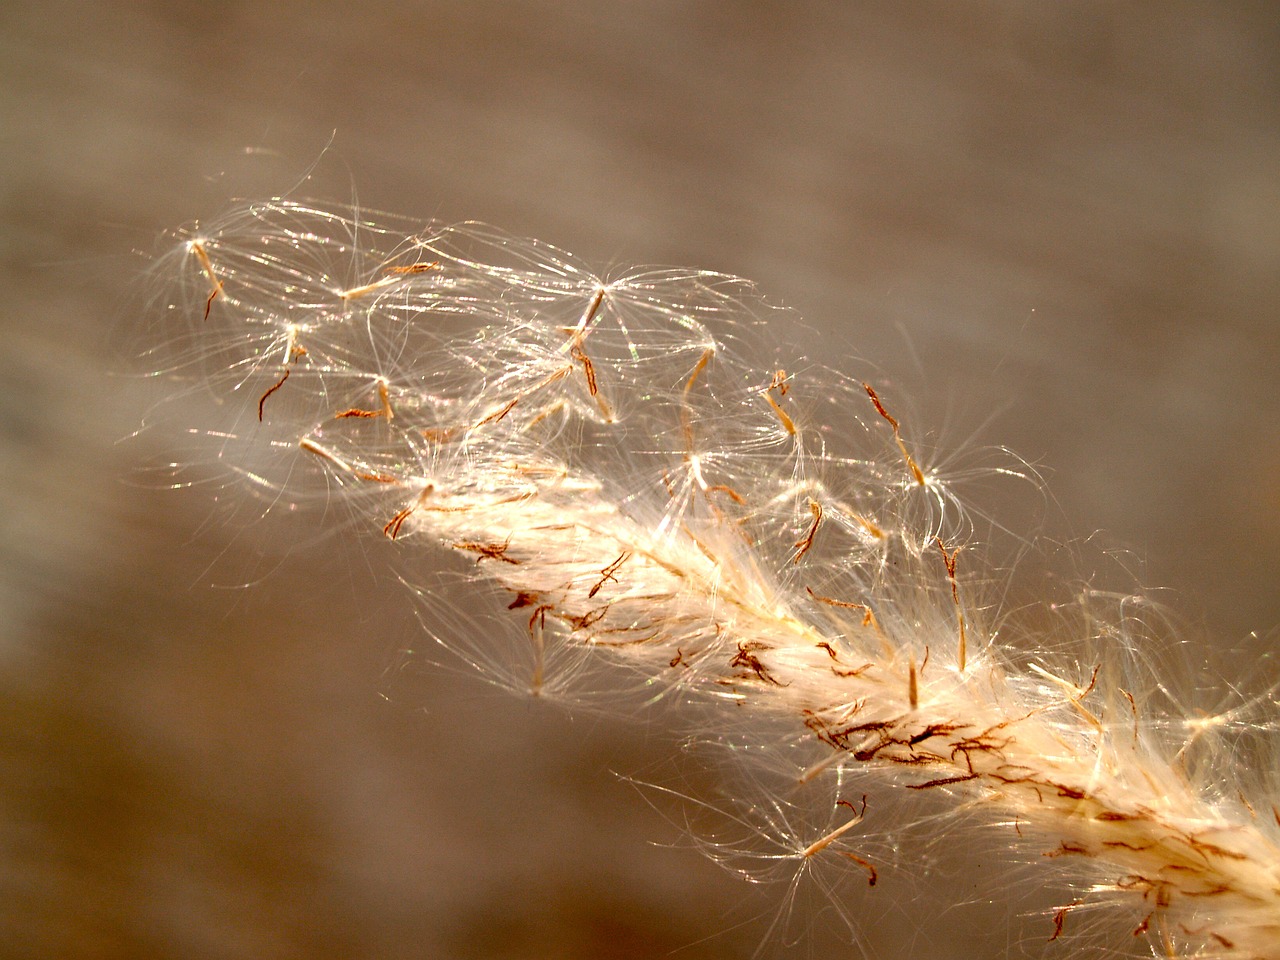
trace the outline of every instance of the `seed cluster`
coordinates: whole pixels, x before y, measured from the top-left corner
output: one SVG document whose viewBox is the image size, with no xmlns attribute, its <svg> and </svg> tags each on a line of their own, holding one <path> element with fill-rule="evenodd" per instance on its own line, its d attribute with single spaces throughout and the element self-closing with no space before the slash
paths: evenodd
<svg viewBox="0 0 1280 960">
<path fill-rule="evenodd" d="M 160 266 L 168 271 L 154 355 L 170 370 L 240 403 L 203 438 L 257 484 L 296 502 L 340 495 L 407 551 L 424 544 L 454 552 L 469 582 L 501 591 L 510 632 L 449 639 L 463 657 L 502 684 L 532 695 L 572 700 L 641 680 L 664 697 L 724 704 L 738 730 L 744 710 L 775 738 L 757 747 L 805 757 L 795 782 L 831 786 L 820 806 L 840 822 L 776 840 L 799 866 L 838 854 L 875 885 L 886 868 L 857 843 L 883 793 L 902 790 L 943 795 L 1006 824 L 1028 860 L 1088 862 L 1088 881 L 1044 923 L 1049 943 L 1069 933 L 1073 911 L 1108 901 L 1129 912 L 1133 936 L 1166 956 L 1280 957 L 1280 817 L 1208 791 L 1180 753 L 1206 726 L 1170 742 L 1166 717 L 1143 716 L 1144 691 L 1105 661 L 1015 663 L 990 627 L 991 611 L 974 601 L 982 578 L 966 570 L 969 521 L 947 479 L 910 440 L 891 398 L 817 368 L 759 369 L 740 358 L 790 320 L 762 304 L 741 280 L 700 271 L 655 269 L 601 279 L 557 249 L 471 225 L 416 227 L 285 201 L 254 204 L 187 238 Z M 860 804 L 842 794 L 856 782 Z"/>
</svg>

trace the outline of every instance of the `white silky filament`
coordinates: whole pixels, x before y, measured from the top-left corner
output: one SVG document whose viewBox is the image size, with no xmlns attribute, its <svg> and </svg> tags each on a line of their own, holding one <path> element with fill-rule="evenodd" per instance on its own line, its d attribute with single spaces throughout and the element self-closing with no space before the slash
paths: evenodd
<svg viewBox="0 0 1280 960">
<path fill-rule="evenodd" d="M 637 677 L 661 695 L 724 703 L 727 730 L 742 727 L 741 706 L 806 758 L 799 780 L 831 779 L 830 810 L 843 804 L 838 785 L 860 776 L 858 792 L 917 791 L 988 809 L 1047 871 L 1069 860 L 1091 878 L 1080 900 L 1117 903 L 1138 940 L 1169 957 L 1280 958 L 1280 813 L 1249 802 L 1220 769 L 1188 762 L 1187 750 L 1214 734 L 1215 718 L 1181 722 L 1152 706 L 1158 678 L 1136 678 L 1105 657 L 1030 661 L 1002 649 L 969 588 L 978 578 L 964 567 L 968 519 L 943 478 L 930 470 L 888 395 L 820 371 L 756 369 L 739 357 L 735 337 L 753 338 L 769 311 L 741 280 L 696 270 L 641 271 L 604 281 L 558 250 L 471 224 L 420 228 L 279 200 L 251 205 L 188 237 L 167 259 L 153 357 L 171 373 L 192 376 L 232 403 L 232 423 L 205 426 L 218 457 L 251 481 L 297 502 L 346 490 L 405 551 L 428 542 L 469 559 L 470 576 L 505 590 L 513 629 L 504 638 L 449 638 L 465 658 L 506 685 L 545 697 L 580 697 L 591 684 L 622 686 Z M 791 844 L 797 862 L 838 854 L 871 884 L 888 865 L 871 862 L 855 841 L 866 806 Z M 1075 900 L 1046 921 L 1048 941 L 1069 930 Z"/>
</svg>

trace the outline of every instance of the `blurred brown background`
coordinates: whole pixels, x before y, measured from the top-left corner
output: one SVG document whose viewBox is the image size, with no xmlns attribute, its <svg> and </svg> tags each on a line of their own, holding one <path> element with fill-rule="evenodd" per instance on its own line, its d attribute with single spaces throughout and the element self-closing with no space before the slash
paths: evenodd
<svg viewBox="0 0 1280 960">
<path fill-rule="evenodd" d="M 134 378 L 140 325 L 122 304 L 165 229 L 220 212 L 231 198 L 280 194 L 324 156 L 299 195 L 448 220 L 477 218 L 558 244 L 596 263 L 689 264 L 746 275 L 807 319 L 783 347 L 890 384 L 914 431 L 950 448 L 1002 443 L 1044 468 L 1051 504 L 1018 484 L 982 483 L 972 494 L 984 512 L 1071 542 L 1105 531 L 1055 572 L 1131 590 L 1104 551 L 1129 546 L 1121 564 L 1189 619 L 1190 655 L 1251 684 L 1280 624 L 1280 402 L 1275 387 L 1280 358 L 1280 17 L 1271 3 L 430 3 L 9 2 L 0 9 L 0 324 L 0 955 L 14 957 L 741 958 L 757 949 L 779 891 L 755 893 L 688 850 L 653 849 L 679 833 L 612 772 L 641 773 L 672 750 L 642 717 L 614 723 L 508 700 L 465 676 L 393 669 L 399 648 L 418 645 L 409 598 L 380 568 L 381 544 L 316 539 L 316 518 L 245 531 L 206 492 L 166 492 L 136 473 L 139 462 L 166 459 L 164 436 L 120 444 L 164 387 Z M 962 957 L 1041 951 L 1045 920 L 1007 920 L 1004 907 L 943 910 L 970 882 L 942 871 L 883 893 L 919 903 L 890 920 L 867 915 L 869 956 Z M 832 932 L 826 915 L 792 951 L 773 938 L 764 955 L 858 956 Z M 1033 588 L 1017 580 L 1009 602 L 1025 602 Z"/>
</svg>

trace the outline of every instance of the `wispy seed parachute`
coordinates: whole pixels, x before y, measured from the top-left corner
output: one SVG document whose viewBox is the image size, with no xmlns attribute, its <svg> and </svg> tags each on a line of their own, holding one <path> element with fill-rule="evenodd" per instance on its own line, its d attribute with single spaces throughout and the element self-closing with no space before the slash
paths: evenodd
<svg viewBox="0 0 1280 960">
<path fill-rule="evenodd" d="M 766 307 L 742 280 L 697 270 L 649 270 L 600 278 L 563 251 L 474 224 L 416 226 L 352 211 L 277 200 L 249 205 L 186 235 L 158 265 L 149 362 L 217 400 L 215 423 L 193 424 L 198 464 L 220 463 L 271 502 L 342 501 L 405 551 L 452 552 L 473 589 L 500 592 L 507 629 L 441 638 L 492 680 L 528 694 L 598 704 L 619 688 L 641 688 L 654 698 L 720 705 L 725 738 L 758 735 L 753 748 L 806 784 L 826 785 L 825 816 L 796 823 L 782 798 L 755 804 L 757 830 L 799 871 L 821 858 L 837 862 L 870 887 L 892 867 L 858 842 L 877 805 L 909 818 L 913 798 L 926 793 L 996 822 L 1048 878 L 1068 863 L 1076 887 L 1044 925 L 1046 943 L 1071 934 L 1074 911 L 1111 903 L 1133 934 L 1119 949 L 1145 944 L 1162 957 L 1280 958 L 1280 813 L 1230 786 L 1230 772 L 1190 757 L 1235 723 L 1236 713 L 1190 720 L 1155 707 L 1160 681 L 1135 671 L 1125 649 L 1063 655 L 1061 641 L 1010 638 L 1023 653 L 1015 658 L 976 593 L 985 574 L 967 567 L 968 520 L 944 478 L 931 470 L 888 391 L 799 363 L 751 361 L 761 342 L 787 343 L 789 315 Z"/>
</svg>

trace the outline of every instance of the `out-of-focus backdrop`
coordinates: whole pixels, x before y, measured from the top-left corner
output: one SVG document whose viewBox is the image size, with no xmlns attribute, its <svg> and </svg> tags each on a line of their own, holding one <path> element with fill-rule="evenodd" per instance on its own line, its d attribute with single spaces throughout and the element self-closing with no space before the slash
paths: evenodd
<svg viewBox="0 0 1280 960">
<path fill-rule="evenodd" d="M 1049 499 L 1021 484 L 981 483 L 972 493 L 983 513 L 1076 546 L 1037 565 L 1123 591 L 1140 584 L 1187 617 L 1188 660 L 1249 686 L 1280 622 L 1280 108 L 1280 19 L 1271 3 L 788 2 L 80 2 L 11 0 L 0 11 L 0 941 L 9 957 L 745 958 L 760 945 L 784 891 L 755 891 L 676 843 L 680 832 L 615 772 L 641 774 L 673 750 L 659 720 L 606 721 L 506 699 L 463 675 L 394 669 L 400 648 L 417 645 L 412 601 L 380 568 L 382 546 L 319 536 L 319 518 L 270 523 L 262 537 L 227 520 L 210 490 L 166 491 L 136 467 L 171 456 L 161 433 L 124 443 L 165 385 L 136 377 L 140 330 L 128 290 L 174 225 L 219 213 L 234 198 L 294 194 L 447 220 L 479 219 L 560 245 L 596 263 L 688 264 L 746 275 L 809 323 L 776 331 L 783 348 L 888 384 L 915 434 L 962 451 L 1002 443 L 1041 467 Z M 942 866 L 893 887 L 861 919 L 870 956 L 967 957 L 1039 952 L 1050 930 L 1044 915 L 1008 921 L 1003 904 L 944 909 L 974 887 Z M 766 940 L 765 954 L 856 956 L 831 912 L 813 914 Z M 1035 599 L 1015 565 L 1010 605 Z"/>
</svg>

